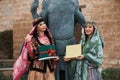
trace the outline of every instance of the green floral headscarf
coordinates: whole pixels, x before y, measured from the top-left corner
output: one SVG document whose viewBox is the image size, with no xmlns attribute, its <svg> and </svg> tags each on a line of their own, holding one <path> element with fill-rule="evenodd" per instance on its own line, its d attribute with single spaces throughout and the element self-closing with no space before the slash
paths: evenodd
<svg viewBox="0 0 120 80">
<path fill-rule="evenodd" d="M 80 43 L 82 47 L 82 56 L 83 54 L 85 58 L 82 60 L 77 60 L 73 61 L 72 68 L 72 74 L 74 75 L 73 78 L 75 80 L 88 80 L 88 69 L 89 63 L 96 65 L 98 68 L 97 67 L 97 71 L 100 75 L 101 71 L 101 67 L 103 58 L 103 53 L 102 44 L 99 33 L 97 27 L 93 24 L 92 24 L 94 27 L 94 32 L 91 37 L 90 37 L 86 39 L 87 36 L 84 34 L 82 36 Z"/>
<path fill-rule="evenodd" d="M 98 30 L 96 26 L 94 26 L 95 29 L 93 34 L 90 38 L 89 37 L 87 41 L 86 39 L 86 35 L 84 34 L 83 33 L 82 38 L 80 42 L 80 43 L 82 46 L 82 53 L 85 57 L 86 58 L 91 61 L 92 61 L 98 66 L 100 66 L 102 64 L 101 61 L 103 59 L 97 60 L 92 58 L 93 54 L 95 56 L 96 54 L 96 57 L 101 57 L 101 59 L 103 55 L 102 48 L 102 44 L 99 33 L 98 34 Z"/>
</svg>

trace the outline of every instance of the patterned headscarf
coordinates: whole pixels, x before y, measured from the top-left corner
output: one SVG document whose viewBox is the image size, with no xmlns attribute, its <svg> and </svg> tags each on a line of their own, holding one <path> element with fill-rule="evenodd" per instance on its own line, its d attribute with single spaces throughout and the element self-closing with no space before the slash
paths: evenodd
<svg viewBox="0 0 120 80">
<path fill-rule="evenodd" d="M 80 43 L 82 47 L 82 55 L 84 55 L 85 59 L 81 60 L 75 60 L 77 61 L 73 63 L 72 65 L 73 71 L 72 69 L 72 74 L 75 75 L 74 80 L 87 80 L 88 74 L 88 67 L 90 64 L 94 64 L 97 68 L 98 66 L 98 70 L 99 74 L 101 71 L 100 67 L 101 67 L 103 59 L 103 52 L 101 40 L 99 36 L 100 36 L 97 28 L 92 22 L 92 25 L 89 21 L 89 23 L 86 23 L 91 25 L 94 26 L 94 31 L 91 37 L 86 37 L 88 36 L 84 34 L 86 33 L 82 34 L 82 37 Z"/>
<path fill-rule="evenodd" d="M 89 38 L 85 38 L 88 37 L 84 34 L 83 33 L 82 38 L 80 42 L 82 46 L 82 54 L 86 56 L 87 53 L 91 53 L 92 55 L 96 55 L 100 56 L 101 55 L 102 56 L 103 55 L 102 48 L 102 42 L 100 38 L 100 35 L 96 26 L 95 27 L 95 22 L 91 21 L 92 22 L 87 22 L 87 24 L 92 25 L 94 27 L 94 31 L 91 37 Z M 100 61 L 94 63 L 98 65 L 96 66 L 101 66 L 102 63 L 100 62 L 102 61 L 98 62 Z M 87 39 L 87 40 L 86 41 L 86 39 Z M 99 50 L 100 49 L 102 50 Z"/>
<path fill-rule="evenodd" d="M 29 35 L 28 33 L 25 39 L 24 43 L 20 52 L 20 55 L 14 64 L 13 69 L 13 74 L 12 72 L 13 76 L 13 80 L 19 80 L 22 75 L 26 72 L 30 64 L 30 62 L 28 60 L 28 51 L 26 47 L 27 43 L 31 41 L 32 36 L 34 33 L 37 26 L 40 22 L 45 21 L 41 18 L 39 18 L 33 21 L 33 27 L 29 33 Z M 53 39 L 51 34 L 48 28 L 47 29 L 48 33 L 51 39 Z"/>
</svg>

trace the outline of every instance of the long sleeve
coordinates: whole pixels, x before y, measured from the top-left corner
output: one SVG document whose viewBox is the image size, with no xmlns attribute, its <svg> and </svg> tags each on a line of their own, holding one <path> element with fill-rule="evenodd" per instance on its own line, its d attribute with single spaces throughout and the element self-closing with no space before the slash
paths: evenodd
<svg viewBox="0 0 120 80">
<path fill-rule="evenodd" d="M 27 52 L 28 52 L 30 57 L 33 57 L 34 56 L 33 52 L 32 41 L 31 40 L 32 36 L 28 35 L 27 35 L 26 39 L 25 42 L 26 40 L 25 46 L 27 50 Z"/>
<path fill-rule="evenodd" d="M 83 26 L 81 27 L 85 27 L 86 21 L 84 16 L 80 10 L 79 9 L 79 4 L 77 0 L 75 2 L 74 0 L 74 5 L 76 9 L 75 10 L 74 17 L 75 15 L 75 20 L 76 24 L 77 22 Z"/>
<path fill-rule="evenodd" d="M 49 0 L 43 0 L 42 5 L 42 9 L 40 13 L 40 17 L 42 17 L 45 21 L 47 24 L 47 11 L 48 13 L 47 9 L 49 4 Z"/>
<path fill-rule="evenodd" d="M 37 9 L 39 4 L 39 0 L 34 0 L 34 1 L 31 5 L 31 6 L 30 10 L 33 18 L 34 19 L 38 18 L 39 16 L 37 12 Z"/>
<path fill-rule="evenodd" d="M 80 23 L 82 26 L 82 27 L 86 27 L 85 26 L 86 23 L 85 18 L 82 13 L 79 9 L 78 7 L 75 11 L 75 18 L 76 22 Z"/>
<path fill-rule="evenodd" d="M 102 46 L 99 44 L 95 44 L 93 48 L 89 50 L 91 51 L 90 52 L 85 54 L 84 55 L 87 60 L 90 61 L 98 66 L 101 66 L 102 65 L 103 53 Z M 98 45 L 99 45 L 99 46 L 98 47 Z M 98 50 L 95 50 L 96 49 Z"/>
<path fill-rule="evenodd" d="M 20 56 L 18 58 L 15 62 L 13 66 L 13 71 L 12 76 L 13 74 L 13 80 L 19 80 L 21 76 L 25 73 L 28 68 L 30 64 L 30 62 L 28 60 L 28 51 L 25 46 L 26 46 L 26 41 L 25 41 L 22 48 L 20 52 Z"/>
</svg>

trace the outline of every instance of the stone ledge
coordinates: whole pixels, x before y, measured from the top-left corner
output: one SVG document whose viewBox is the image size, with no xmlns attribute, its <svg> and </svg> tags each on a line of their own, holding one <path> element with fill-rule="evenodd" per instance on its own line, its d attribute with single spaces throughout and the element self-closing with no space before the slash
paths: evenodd
<svg viewBox="0 0 120 80">
<path fill-rule="evenodd" d="M 14 69 L 12 68 L 0 68 L 0 71 L 12 71 Z"/>
</svg>

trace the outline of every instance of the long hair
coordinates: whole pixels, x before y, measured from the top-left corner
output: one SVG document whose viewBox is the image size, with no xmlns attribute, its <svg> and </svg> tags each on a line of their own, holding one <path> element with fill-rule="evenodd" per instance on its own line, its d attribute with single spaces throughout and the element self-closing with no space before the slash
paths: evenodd
<svg viewBox="0 0 120 80">
<path fill-rule="evenodd" d="M 33 22 L 33 27 L 35 27 L 35 28 L 33 32 L 33 39 L 34 37 L 36 41 L 40 44 L 41 44 L 39 40 L 38 39 L 38 33 L 37 28 L 39 23 L 43 22 L 45 21 L 41 18 L 38 18 L 37 20 Z M 50 32 L 48 31 L 48 27 L 45 31 L 45 34 L 48 38 L 51 44 L 53 43 L 53 38 L 51 36 Z"/>
<path fill-rule="evenodd" d="M 41 44 L 39 40 L 38 41 L 38 37 L 37 26 L 39 25 L 36 25 L 36 27 L 33 33 L 33 39 L 34 37 L 36 41 L 40 44 Z M 51 38 L 49 33 L 47 29 L 46 29 L 45 33 L 49 40 L 52 45 L 52 38 Z"/>
</svg>

